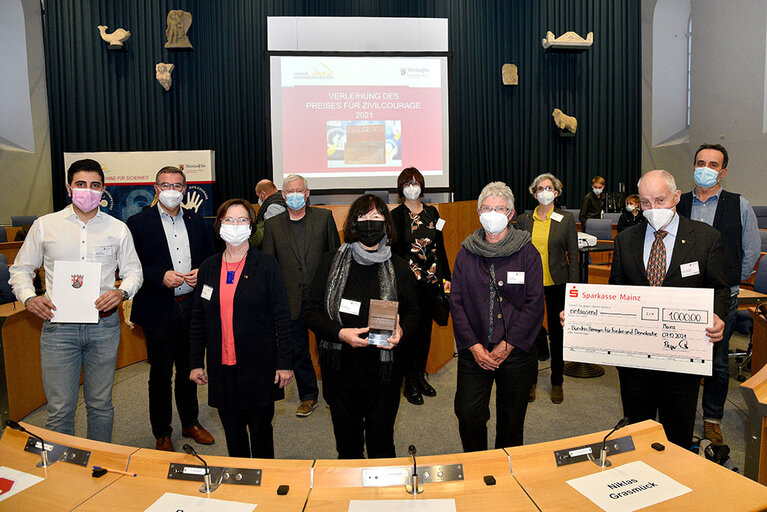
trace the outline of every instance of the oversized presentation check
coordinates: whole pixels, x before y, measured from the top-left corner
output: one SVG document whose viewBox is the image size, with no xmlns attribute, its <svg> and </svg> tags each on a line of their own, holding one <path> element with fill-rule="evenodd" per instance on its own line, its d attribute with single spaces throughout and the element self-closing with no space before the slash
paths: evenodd
<svg viewBox="0 0 767 512">
<path fill-rule="evenodd" d="M 579 284 L 567 283 L 566 290 L 563 353 L 565 361 L 581 362 L 660 370 L 710 376 L 712 372 L 712 343 L 708 341 L 704 328 L 713 325 L 713 289 L 693 289 L 689 288 Z"/>
</svg>

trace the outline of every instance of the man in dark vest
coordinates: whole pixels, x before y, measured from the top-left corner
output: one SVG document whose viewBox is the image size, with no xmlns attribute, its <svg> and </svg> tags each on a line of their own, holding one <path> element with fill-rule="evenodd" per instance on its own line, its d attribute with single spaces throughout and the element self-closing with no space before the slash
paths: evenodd
<svg viewBox="0 0 767 512">
<path fill-rule="evenodd" d="M 713 376 L 704 378 L 704 389 L 702 401 L 704 421 L 704 437 L 716 445 L 723 445 L 723 438 L 720 427 L 728 391 L 729 373 L 728 349 L 738 302 L 739 283 L 749 277 L 759 257 L 761 242 L 756 217 L 748 200 L 738 194 L 725 191 L 720 183 L 728 171 L 728 155 L 726 149 L 718 144 L 703 144 L 697 150 L 694 160 L 694 179 L 696 186 L 693 191 L 682 195 L 678 207 L 679 215 L 709 224 L 721 232 L 724 253 L 725 275 L 731 294 L 723 340 L 714 346 L 713 363 Z"/>
<path fill-rule="evenodd" d="M 273 182 L 267 179 L 263 179 L 257 183 L 255 191 L 258 197 L 258 203 L 260 206 L 257 216 L 256 223 L 256 229 L 251 236 L 249 240 L 250 245 L 254 247 L 261 248 L 263 238 L 265 221 L 277 215 L 286 211 L 287 207 L 286 202 Z"/>
</svg>

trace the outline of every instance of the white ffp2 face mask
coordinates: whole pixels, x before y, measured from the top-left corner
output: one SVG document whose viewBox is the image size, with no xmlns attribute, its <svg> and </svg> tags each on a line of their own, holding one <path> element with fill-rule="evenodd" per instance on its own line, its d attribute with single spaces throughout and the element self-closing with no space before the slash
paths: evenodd
<svg viewBox="0 0 767 512">
<path fill-rule="evenodd" d="M 492 234 L 496 234 L 502 232 L 508 225 L 509 220 L 507 216 L 498 212 L 493 211 L 489 212 L 480 213 L 480 222 L 486 232 Z"/>
<path fill-rule="evenodd" d="M 547 206 L 553 202 L 555 198 L 555 192 L 548 190 L 543 190 L 536 195 L 537 200 L 544 206 Z"/>
<path fill-rule="evenodd" d="M 407 200 L 414 200 L 418 198 L 421 194 L 421 190 L 420 186 L 414 185 L 410 185 L 403 188 L 403 194 Z"/>
<path fill-rule="evenodd" d="M 644 210 L 642 213 L 649 223 L 656 231 L 665 227 L 670 223 L 674 216 L 675 212 L 673 209 L 663 208 L 653 208 L 655 209 Z"/>
<path fill-rule="evenodd" d="M 249 239 L 251 234 L 251 226 L 248 224 L 222 224 L 219 233 L 221 238 L 226 242 L 235 247 L 240 245 Z"/>
<path fill-rule="evenodd" d="M 172 210 L 182 202 L 183 196 L 182 192 L 174 190 L 166 190 L 159 193 L 158 199 L 165 207 Z"/>
</svg>

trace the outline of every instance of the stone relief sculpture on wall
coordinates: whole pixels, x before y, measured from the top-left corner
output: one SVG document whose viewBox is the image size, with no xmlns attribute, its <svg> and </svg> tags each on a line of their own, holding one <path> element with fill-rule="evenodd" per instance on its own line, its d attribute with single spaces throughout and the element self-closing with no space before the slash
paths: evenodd
<svg viewBox="0 0 767 512">
<path fill-rule="evenodd" d="M 131 35 L 131 33 L 125 29 L 119 28 L 114 31 L 110 34 L 105 33 L 109 26 L 102 25 L 97 27 L 100 33 L 101 39 L 108 43 L 109 43 L 109 50 L 118 50 L 123 49 L 123 44 Z"/>
<path fill-rule="evenodd" d="M 175 67 L 174 64 L 166 63 L 157 63 L 155 67 L 156 73 L 156 79 L 162 86 L 167 92 L 170 88 L 172 83 L 171 73 Z"/>
<path fill-rule="evenodd" d="M 172 48 L 193 49 L 192 45 L 187 35 L 187 33 L 192 23 L 192 17 L 191 13 L 181 10 L 170 10 L 167 16 L 167 24 L 166 35 L 167 41 L 164 46 L 167 48 Z"/>
<path fill-rule="evenodd" d="M 550 31 L 547 31 L 546 37 L 542 41 L 543 48 L 548 50 L 550 48 L 554 49 L 575 50 L 585 50 L 592 46 L 594 37 L 593 32 L 589 32 L 585 39 L 573 31 L 569 31 L 557 37 Z"/>
<path fill-rule="evenodd" d="M 518 85 L 519 81 L 518 76 L 518 69 L 516 65 L 512 63 L 507 63 L 502 65 L 502 83 L 505 85 Z"/>
<path fill-rule="evenodd" d="M 575 117 L 564 114 L 559 108 L 555 108 L 552 113 L 556 126 L 562 130 L 571 132 L 571 133 L 575 134 L 577 127 L 577 120 Z"/>
</svg>

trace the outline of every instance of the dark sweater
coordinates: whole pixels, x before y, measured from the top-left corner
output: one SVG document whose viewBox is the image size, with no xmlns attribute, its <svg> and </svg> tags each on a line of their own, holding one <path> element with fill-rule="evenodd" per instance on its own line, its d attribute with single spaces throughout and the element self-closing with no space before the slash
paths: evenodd
<svg viewBox="0 0 767 512">
<path fill-rule="evenodd" d="M 641 211 L 635 216 L 633 213 L 628 211 L 624 209 L 618 221 L 617 226 L 617 231 L 618 233 L 625 229 L 634 225 L 646 223 L 646 219 Z"/>
<path fill-rule="evenodd" d="M 602 211 L 605 211 L 605 204 L 606 192 L 603 191 L 598 197 L 591 191 L 583 198 L 579 215 L 579 220 L 581 224 L 581 230 L 585 232 L 585 225 L 588 219 L 595 218 L 601 218 Z"/>
</svg>

